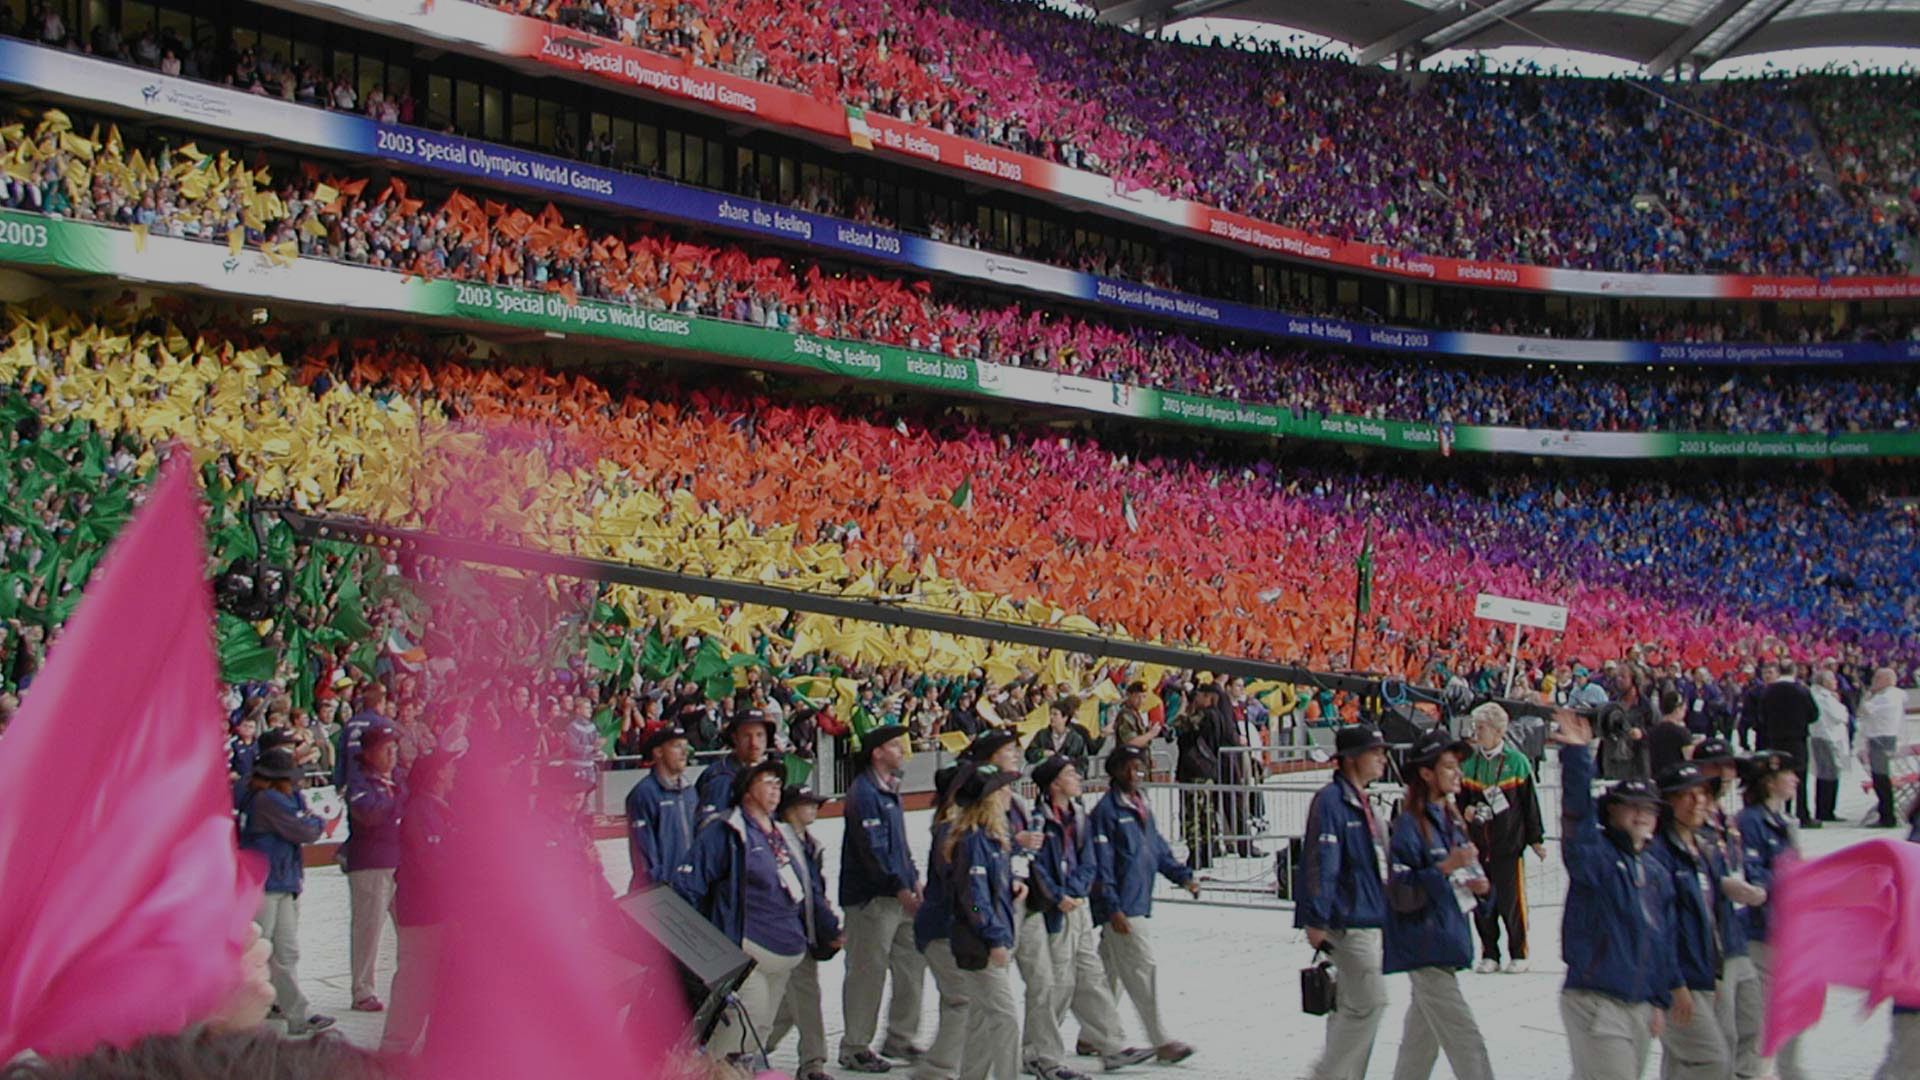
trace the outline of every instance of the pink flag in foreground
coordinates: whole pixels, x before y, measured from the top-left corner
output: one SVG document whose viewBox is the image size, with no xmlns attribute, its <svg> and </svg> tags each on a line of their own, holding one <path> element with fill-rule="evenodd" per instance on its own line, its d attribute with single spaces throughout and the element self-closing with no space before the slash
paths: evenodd
<svg viewBox="0 0 1920 1080">
<path fill-rule="evenodd" d="M 27 1048 L 49 1057 L 87 1052 L 104 1042 L 125 1046 L 145 1035 L 177 1031 L 212 1014 L 241 979 L 241 958 L 260 896 L 262 869 L 236 849 L 223 754 L 211 607 L 194 479 L 185 453 L 169 462 L 152 496 L 112 546 L 0 745 L 0 993 L 0 1062 Z"/>
<path fill-rule="evenodd" d="M 1899 1004 L 1920 1007 L 1920 845 L 1887 839 L 1861 843 L 1815 861 L 1791 864 L 1776 878 L 1768 936 L 1775 964 L 1762 1052 L 1771 1054 L 1788 1039 L 1820 1020 L 1828 986 L 1845 986 L 1866 990 L 1870 1007 L 1889 997 Z"/>
</svg>

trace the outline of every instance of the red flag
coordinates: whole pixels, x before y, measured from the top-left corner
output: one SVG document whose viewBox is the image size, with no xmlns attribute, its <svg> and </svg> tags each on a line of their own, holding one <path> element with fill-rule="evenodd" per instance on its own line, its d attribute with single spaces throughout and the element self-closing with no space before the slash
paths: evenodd
<svg viewBox="0 0 1920 1080">
<path fill-rule="evenodd" d="M 1788 1039 L 1819 1021 L 1830 984 L 1867 990 L 1869 1010 L 1887 997 L 1904 1006 L 1920 1007 L 1920 918 L 1920 845 L 1887 839 L 1862 842 L 1820 859 L 1776 869 L 1767 936 L 1774 963 L 1772 991 L 1767 1004 L 1762 1053 L 1772 1054 Z"/>
<path fill-rule="evenodd" d="M 236 848 L 222 742 L 211 606 L 194 475 L 182 451 L 168 463 L 152 497 L 109 551 L 0 745 L 0 784 L 10 808 L 0 819 L 0 1051 L 2 1061 L 29 1047 L 49 1058 L 88 1052 L 103 1042 L 124 1047 L 147 1035 L 177 1032 L 210 1016 L 242 981 L 241 958 L 261 896 L 264 866 Z"/>
</svg>

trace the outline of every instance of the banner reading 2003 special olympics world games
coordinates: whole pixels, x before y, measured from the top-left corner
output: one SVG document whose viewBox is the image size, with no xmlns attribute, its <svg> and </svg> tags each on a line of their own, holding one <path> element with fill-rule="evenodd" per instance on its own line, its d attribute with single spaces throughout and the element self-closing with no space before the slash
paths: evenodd
<svg viewBox="0 0 1920 1080">
<path fill-rule="evenodd" d="M 1639 458 L 1742 456 L 1756 457 L 1920 456 L 1920 432 L 1818 436 L 1563 432 L 1432 424 L 1310 414 L 1007 366 L 677 314 L 484 285 L 404 277 L 387 271 L 314 259 L 276 260 L 259 251 L 153 235 L 143 242 L 123 229 L 0 210 L 0 261 L 24 264 L 400 317 L 441 320 L 483 332 L 487 326 L 511 326 L 641 346 L 661 353 L 810 371 L 932 391 L 963 393 L 1229 432 L 1341 441 L 1406 450 L 1505 452 L 1557 456 Z"/>
</svg>

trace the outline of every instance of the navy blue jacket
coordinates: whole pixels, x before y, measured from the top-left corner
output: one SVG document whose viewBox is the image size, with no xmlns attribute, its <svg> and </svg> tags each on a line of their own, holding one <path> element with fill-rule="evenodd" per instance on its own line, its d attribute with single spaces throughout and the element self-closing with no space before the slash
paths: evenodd
<svg viewBox="0 0 1920 1080">
<path fill-rule="evenodd" d="M 351 871 L 398 868 L 400 860 L 400 834 L 402 815 L 401 794 L 391 778 L 382 779 L 362 773 L 345 792 L 350 829 L 343 848 L 346 870 Z"/>
<path fill-rule="evenodd" d="M 262 853 L 269 865 L 264 891 L 298 895 L 302 891 L 304 875 L 301 847 L 319 839 L 322 827 L 320 819 L 307 811 L 302 798 L 297 792 L 289 796 L 271 787 L 244 792 L 238 805 L 239 847 Z"/>
<path fill-rule="evenodd" d="M 1767 889 L 1771 895 L 1774 886 L 1774 868 L 1779 855 L 1794 848 L 1791 829 L 1786 819 L 1762 804 L 1746 806 L 1736 818 L 1743 845 L 1743 868 L 1749 883 Z M 1746 936 L 1750 940 L 1764 943 L 1767 939 L 1768 922 L 1772 897 L 1764 906 L 1744 908 L 1742 912 Z"/>
<path fill-rule="evenodd" d="M 1468 914 L 1461 909 L 1449 877 L 1439 868 L 1453 848 L 1470 842 L 1463 826 L 1442 804 L 1429 803 L 1424 812 L 1427 828 L 1423 833 L 1418 816 L 1403 812 L 1393 824 L 1389 853 L 1390 869 L 1386 892 L 1391 907 L 1384 934 L 1383 971 L 1390 973 L 1435 967 L 1461 971 L 1474 961 Z M 1489 900 L 1481 896 L 1477 904 L 1483 908 Z"/>
<path fill-rule="evenodd" d="M 1570 878 L 1562 929 L 1562 954 L 1568 968 L 1565 988 L 1601 993 L 1628 1003 L 1649 1002 L 1663 1009 L 1670 1004 L 1672 988 L 1678 985 L 1671 877 L 1650 853 L 1635 853 L 1627 841 L 1602 826 L 1591 790 L 1594 768 L 1588 746 L 1562 746 L 1563 826 L 1562 855 Z"/>
<path fill-rule="evenodd" d="M 951 869 L 954 919 L 964 918 L 988 947 L 1014 948 L 1017 921 L 1012 893 L 1011 847 L 1002 845 L 984 830 L 976 829 L 961 838 L 955 849 L 955 865 Z"/>
<path fill-rule="evenodd" d="M 695 784 L 698 795 L 697 817 L 695 823 L 696 828 L 711 818 L 725 813 L 732 806 L 732 786 L 741 766 L 730 754 L 704 768 Z"/>
<path fill-rule="evenodd" d="M 698 814 L 698 795 L 694 785 L 684 782 L 675 790 L 660 782 L 657 772 L 650 772 L 630 790 L 625 803 L 632 877 L 630 888 L 638 888 L 648 882 L 667 882 L 675 869 L 684 862 L 692 846 L 696 828 L 702 819 Z"/>
<path fill-rule="evenodd" d="M 342 727 L 338 751 L 332 775 L 332 781 L 337 790 L 345 792 L 359 776 L 360 768 L 358 753 L 365 732 L 373 728 L 391 728 L 391 721 L 385 717 L 369 710 L 364 710 L 351 716 Z"/>
<path fill-rule="evenodd" d="M 1715 847 L 1701 839 L 1698 858 L 1679 844 L 1669 828 L 1663 828 L 1650 845 L 1647 852 L 1669 878 L 1675 900 L 1672 911 L 1677 969 L 1675 973 L 1676 986 L 1682 984 L 1695 991 L 1713 991 L 1724 969 L 1724 957 L 1718 926 L 1735 918 L 1733 903 L 1724 894 L 1718 882 L 1727 870 Z M 1700 876 L 1704 874 L 1707 880 L 1703 888 Z"/>
<path fill-rule="evenodd" d="M 916 949 L 923 953 L 932 941 L 948 939 L 951 931 L 952 909 L 946 881 L 949 868 L 941 855 L 942 841 L 950 826 L 946 823 L 936 823 L 933 827 L 927 880 L 921 905 L 915 914 L 913 924 Z"/>
<path fill-rule="evenodd" d="M 401 866 L 397 869 L 393 916 L 396 926 L 422 926 L 439 924 L 447 919 L 449 884 L 452 875 L 454 816 L 448 802 L 416 791 L 406 799 L 401 826 Z"/>
<path fill-rule="evenodd" d="M 1137 807 L 1115 787 L 1103 797 L 1089 816 L 1096 871 L 1090 899 L 1093 919 L 1100 924 L 1109 921 L 1116 910 L 1131 918 L 1150 916 L 1155 873 L 1161 874 L 1177 885 L 1184 885 L 1193 877 L 1192 870 L 1175 858 L 1146 808 Z"/>
<path fill-rule="evenodd" d="M 911 856 L 899 794 L 882 787 L 870 769 L 854 779 L 847 791 L 839 881 L 839 897 L 842 908 L 851 908 L 877 898 L 894 897 L 898 892 L 917 889 L 920 876 Z"/>
<path fill-rule="evenodd" d="M 1380 856 L 1364 804 L 1365 796 L 1339 774 L 1313 797 L 1307 818 L 1302 857 L 1294 871 L 1295 927 L 1329 930 L 1384 927 L 1388 918 Z"/>
<path fill-rule="evenodd" d="M 738 945 L 744 938 L 746 902 L 746 829 L 753 826 L 745 820 L 744 812 L 737 808 L 721 816 L 711 818 L 699 828 L 687 859 L 674 872 L 671 885 L 677 893 Z"/>
<path fill-rule="evenodd" d="M 1032 860 L 1031 873 L 1038 891 L 1051 899 L 1041 909 L 1047 932 L 1051 934 L 1062 932 L 1066 916 L 1059 910 L 1058 901 L 1069 898 L 1085 900 L 1090 897 L 1098 871 L 1094 846 L 1094 830 L 1088 814 L 1076 802 L 1070 803 L 1065 818 L 1058 815 L 1050 802 L 1045 802 L 1035 810 L 1045 838 Z"/>
</svg>

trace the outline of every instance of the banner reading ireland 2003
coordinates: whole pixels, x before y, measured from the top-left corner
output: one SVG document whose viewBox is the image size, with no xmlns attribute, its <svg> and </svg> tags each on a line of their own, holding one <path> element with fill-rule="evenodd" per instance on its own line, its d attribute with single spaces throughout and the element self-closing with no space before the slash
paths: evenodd
<svg viewBox="0 0 1920 1080">
<path fill-rule="evenodd" d="M 1920 456 L 1920 433 L 1894 432 L 1826 436 L 1540 431 L 1311 414 L 872 344 L 825 338 L 694 316 L 477 284 L 403 277 L 392 272 L 316 259 L 276 259 L 258 250 L 159 236 L 11 211 L 0 212 L 0 261 L 112 276 L 224 293 L 446 322 L 483 332 L 487 326 L 523 328 L 638 346 L 652 352 L 716 358 L 751 365 L 805 370 L 938 392 L 962 393 L 1229 432 L 1337 441 L 1424 452 L 1470 451 L 1599 458 Z"/>
</svg>

